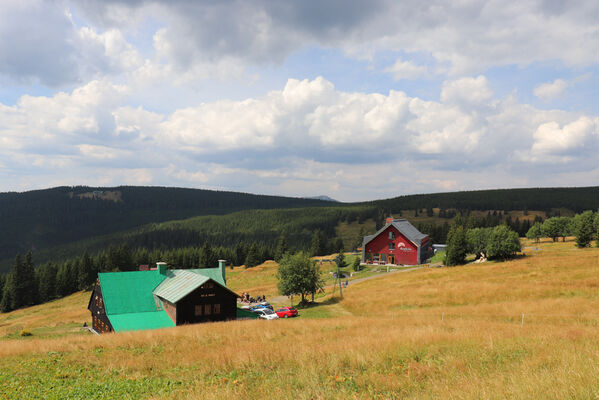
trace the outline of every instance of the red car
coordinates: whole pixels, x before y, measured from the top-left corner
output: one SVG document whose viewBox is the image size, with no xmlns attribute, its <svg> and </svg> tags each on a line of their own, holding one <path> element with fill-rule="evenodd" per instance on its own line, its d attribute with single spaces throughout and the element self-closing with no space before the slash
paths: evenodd
<svg viewBox="0 0 599 400">
<path fill-rule="evenodd" d="M 293 307 L 284 307 L 277 309 L 275 312 L 279 318 L 283 318 L 296 317 L 298 314 L 298 310 Z"/>
</svg>

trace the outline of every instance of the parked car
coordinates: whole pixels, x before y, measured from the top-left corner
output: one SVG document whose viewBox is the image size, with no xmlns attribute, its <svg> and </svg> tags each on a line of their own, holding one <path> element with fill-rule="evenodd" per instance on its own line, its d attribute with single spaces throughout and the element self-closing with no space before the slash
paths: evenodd
<svg viewBox="0 0 599 400">
<path fill-rule="evenodd" d="M 253 310 L 264 309 L 270 309 L 272 312 L 273 310 L 273 306 L 267 303 L 262 303 L 260 304 L 255 305 L 251 308 L 252 312 Z"/>
<path fill-rule="evenodd" d="M 279 318 L 285 318 L 294 317 L 298 316 L 298 310 L 293 307 L 284 307 L 277 309 L 275 312 Z"/>
<path fill-rule="evenodd" d="M 277 314 L 273 311 L 267 308 L 263 308 L 261 309 L 256 309 L 251 311 L 257 314 L 258 314 L 259 318 L 265 319 L 268 320 L 277 319 L 279 318 Z"/>
</svg>

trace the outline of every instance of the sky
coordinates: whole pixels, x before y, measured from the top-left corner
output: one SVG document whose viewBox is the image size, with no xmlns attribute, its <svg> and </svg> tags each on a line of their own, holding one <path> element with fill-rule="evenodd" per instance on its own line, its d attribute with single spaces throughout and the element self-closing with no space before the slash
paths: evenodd
<svg viewBox="0 0 599 400">
<path fill-rule="evenodd" d="M 0 191 L 21 191 L 65 185 L 113 186 L 122 185 L 176 186 L 302 197 L 324 195 L 343 201 L 371 200 L 409 194 L 499 188 L 598 185 L 599 165 L 599 2 L 546 0 L 513 2 L 464 0 L 447 1 L 345 0 L 262 1 L 210 0 L 3 0 L 0 9 Z"/>
</svg>

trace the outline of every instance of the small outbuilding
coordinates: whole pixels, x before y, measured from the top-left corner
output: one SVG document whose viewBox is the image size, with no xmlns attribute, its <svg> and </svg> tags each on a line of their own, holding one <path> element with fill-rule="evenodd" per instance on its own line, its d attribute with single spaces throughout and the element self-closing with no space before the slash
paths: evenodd
<svg viewBox="0 0 599 400">
<path fill-rule="evenodd" d="M 372 235 L 364 236 L 362 246 L 362 255 L 361 259 L 362 263 L 370 264 L 393 265 L 417 265 L 426 262 L 432 255 L 432 249 L 430 239 L 428 235 L 422 233 L 409 222 L 405 219 L 401 219 L 387 218 L 386 223 L 379 231 Z"/>
<path fill-rule="evenodd" d="M 163 328 L 186 324 L 237 319 L 237 301 L 238 295 L 226 287 L 225 268 L 225 260 L 219 260 L 219 268 L 183 269 L 168 270 L 165 263 L 159 262 L 156 269 L 146 269 L 138 271 L 99 273 L 88 306 L 91 313 L 93 329 L 100 333 Z"/>
</svg>

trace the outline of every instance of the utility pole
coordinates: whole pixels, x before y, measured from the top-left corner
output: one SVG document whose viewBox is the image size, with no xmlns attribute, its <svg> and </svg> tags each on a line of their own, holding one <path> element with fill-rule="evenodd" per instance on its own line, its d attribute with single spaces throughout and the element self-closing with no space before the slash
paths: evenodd
<svg viewBox="0 0 599 400">
<path fill-rule="evenodd" d="M 336 260 L 337 268 L 337 277 L 335 281 L 336 283 L 337 279 L 339 283 L 340 297 L 343 298 L 342 289 L 342 283 L 341 279 L 339 266 L 341 262 L 340 258 Z"/>
</svg>

